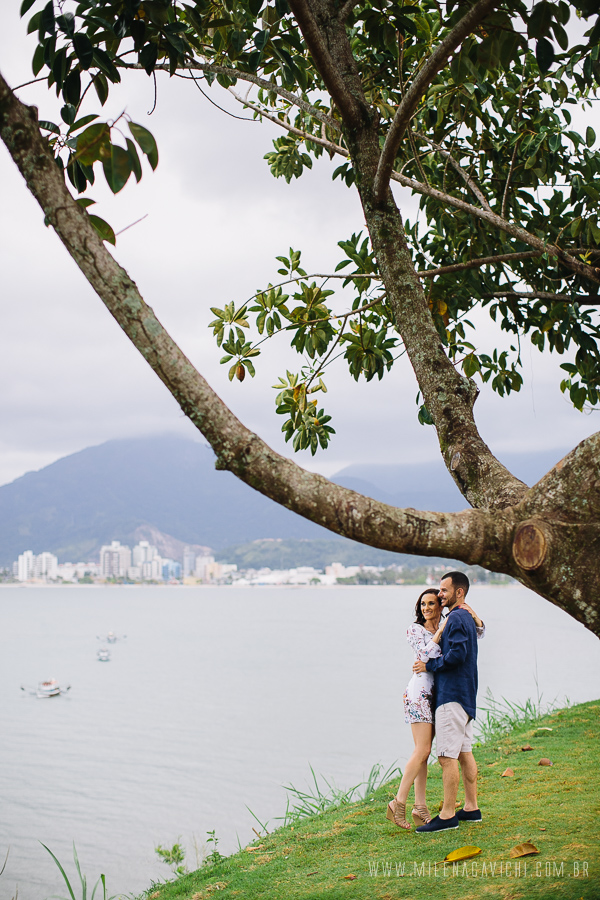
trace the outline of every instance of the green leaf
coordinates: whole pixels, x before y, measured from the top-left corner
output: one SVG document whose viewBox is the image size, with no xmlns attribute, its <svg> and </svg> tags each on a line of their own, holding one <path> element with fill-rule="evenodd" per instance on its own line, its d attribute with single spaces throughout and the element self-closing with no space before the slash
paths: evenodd
<svg viewBox="0 0 600 900">
<path fill-rule="evenodd" d="M 77 33 L 73 37 L 73 45 L 77 56 L 80 62 L 81 68 L 85 70 L 89 69 L 93 62 L 94 48 L 89 38 L 85 34 Z"/>
<path fill-rule="evenodd" d="M 34 32 L 39 30 L 42 17 L 42 10 L 33 15 L 28 24 L 27 29 L 27 34 L 30 34 Z M 39 38 L 41 44 L 43 40 L 44 35 L 42 33 Z"/>
<path fill-rule="evenodd" d="M 49 1 L 42 11 L 40 21 L 40 30 L 43 37 L 43 33 L 54 34 L 56 30 L 55 16 L 54 15 L 53 0 L 49 0 Z"/>
<path fill-rule="evenodd" d="M 147 129 L 140 125 L 129 121 L 129 129 L 133 137 L 143 152 L 147 157 L 152 169 L 155 170 L 158 164 L 158 150 L 156 142 L 152 134 Z"/>
<path fill-rule="evenodd" d="M 586 129 L 586 143 L 588 147 L 592 147 L 596 139 L 596 135 L 594 129 L 588 125 Z"/>
<path fill-rule="evenodd" d="M 23 0 L 20 10 L 20 17 L 23 17 L 33 5 L 37 0 Z"/>
<path fill-rule="evenodd" d="M 528 36 L 531 38 L 540 38 L 548 34 L 553 20 L 553 5 L 547 0 L 542 0 L 542 2 L 536 4 L 533 8 L 529 17 L 528 24 Z"/>
<path fill-rule="evenodd" d="M 95 201 L 90 198 L 77 198 L 76 203 L 84 209 L 90 206 L 95 204 Z"/>
<path fill-rule="evenodd" d="M 137 182 L 141 181 L 142 171 L 140 160 L 135 145 L 132 140 L 126 137 L 127 150 L 130 156 L 132 166 L 132 170 Z"/>
<path fill-rule="evenodd" d="M 66 78 L 63 87 L 63 96 L 66 102 L 71 104 L 76 107 L 78 106 L 81 96 L 81 79 L 79 71 L 75 69 L 73 69 Z"/>
<path fill-rule="evenodd" d="M 536 58 L 541 72 L 544 73 L 550 69 L 555 59 L 555 53 L 554 48 L 551 42 L 545 38 L 541 38 L 537 43 L 536 48 Z"/>
<path fill-rule="evenodd" d="M 98 118 L 98 114 L 89 114 L 75 121 L 73 121 L 68 130 L 68 135 L 84 127 L 91 122 Z"/>
<path fill-rule="evenodd" d="M 44 63 L 44 48 L 43 44 L 38 44 L 34 53 L 32 60 L 32 69 L 34 76 L 38 77 L 37 76 L 43 67 Z"/>
<path fill-rule="evenodd" d="M 116 245 L 116 236 L 111 226 L 104 220 L 95 215 L 90 214 L 89 217 L 90 222 L 96 231 L 102 239 L 112 244 L 113 246 Z"/>
<path fill-rule="evenodd" d="M 61 131 L 59 126 L 49 121 L 45 120 L 40 120 L 38 123 L 39 128 L 50 132 L 55 134 L 60 135 Z"/>
<path fill-rule="evenodd" d="M 118 145 L 110 144 L 111 153 L 109 157 L 103 159 L 103 166 L 106 179 L 109 186 L 113 193 L 118 193 L 125 185 L 132 171 L 132 162 L 129 153 L 124 149 Z"/>
<path fill-rule="evenodd" d="M 94 162 L 101 159 L 107 159 L 111 156 L 110 129 L 107 123 L 98 122 L 88 127 L 77 139 L 77 158 L 85 165 L 93 165 Z"/>
<path fill-rule="evenodd" d="M 152 74 L 158 58 L 158 49 L 157 44 L 150 42 L 143 46 L 138 56 L 140 65 L 144 68 L 148 75 Z"/>
<path fill-rule="evenodd" d="M 93 79 L 94 86 L 99 100 L 102 106 L 105 104 L 109 93 L 107 78 L 101 73 L 97 73 Z"/>
</svg>

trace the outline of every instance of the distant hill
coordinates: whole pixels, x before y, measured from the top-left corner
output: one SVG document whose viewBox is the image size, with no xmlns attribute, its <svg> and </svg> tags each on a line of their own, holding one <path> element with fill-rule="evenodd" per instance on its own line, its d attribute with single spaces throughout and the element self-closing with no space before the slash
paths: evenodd
<svg viewBox="0 0 600 900">
<path fill-rule="evenodd" d="M 176 549 L 186 543 L 215 548 L 275 535 L 293 538 L 330 537 L 330 533 L 260 495 L 230 473 L 215 470 L 212 450 L 201 444 L 175 436 L 110 441 L 61 459 L 39 471 L 28 473 L 10 484 L 0 487 L 0 565 L 9 565 L 26 548 L 38 553 L 46 549 L 56 553 L 60 562 L 93 559 L 103 544 L 115 539 L 130 545 L 153 529 L 158 542 Z"/>
<path fill-rule="evenodd" d="M 460 493 L 440 457 L 430 462 L 392 465 L 364 464 L 353 464 L 336 473 L 333 480 L 352 489 L 368 493 L 376 499 L 401 507 L 449 512 L 461 511 L 469 506 Z M 500 460 L 511 472 L 531 487 L 566 454 L 568 450 L 553 449 L 529 453 L 507 453 L 499 455 Z"/>
<path fill-rule="evenodd" d="M 62 562 L 96 558 L 101 545 L 115 539 L 131 545 L 144 538 L 157 545 L 162 555 L 180 558 L 184 544 L 221 551 L 268 537 L 309 541 L 341 542 L 336 558 L 345 563 L 375 564 L 361 545 L 339 538 L 255 492 L 230 473 L 215 470 L 212 449 L 179 436 L 165 436 L 113 441 L 70 455 L 37 472 L 32 472 L 0 488 L 0 566 L 8 566 L 25 549 L 54 551 Z M 349 466 L 333 477 L 336 482 L 396 506 L 455 511 L 467 506 L 440 460 L 428 464 L 383 466 L 362 464 Z M 530 484 L 560 459 L 560 451 L 508 456 L 503 461 Z M 301 559 L 320 556 L 316 547 L 302 546 Z M 382 551 L 372 551 L 391 561 L 395 555 Z M 302 564 L 288 561 L 285 566 Z"/>
<path fill-rule="evenodd" d="M 409 556 L 372 547 L 343 538 L 337 538 L 333 535 L 328 539 L 259 539 L 249 543 L 229 547 L 217 552 L 216 557 L 218 561 L 231 564 L 236 563 L 239 569 L 255 568 L 287 569 L 302 566 L 311 566 L 320 571 L 335 561 L 345 565 L 386 566 L 401 564 L 412 568 L 439 563 L 446 564 L 447 560 L 424 557 Z"/>
</svg>

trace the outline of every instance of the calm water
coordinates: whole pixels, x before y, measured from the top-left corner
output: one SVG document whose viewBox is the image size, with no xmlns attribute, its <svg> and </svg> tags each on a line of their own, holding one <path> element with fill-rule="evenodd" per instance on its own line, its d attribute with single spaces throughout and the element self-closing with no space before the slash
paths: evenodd
<svg viewBox="0 0 600 900">
<path fill-rule="evenodd" d="M 171 844 L 180 836 L 188 849 L 188 863 L 195 864 L 194 838 L 201 853 L 209 830 L 215 829 L 224 853 L 253 838 L 251 808 L 263 822 L 284 813 L 286 798 L 283 783 L 305 787 L 310 766 L 344 788 L 362 780 L 375 762 L 403 764 L 411 748 L 409 729 L 402 723 L 401 695 L 410 674 L 411 654 L 404 636 L 419 589 L 411 587 L 261 588 L 98 587 L 40 588 L 1 588 L 0 697 L 3 738 L 0 754 L 0 855 L 11 845 L 8 867 L 0 880 L 0 900 L 10 900 L 18 883 L 19 900 L 40 900 L 64 888 L 53 862 L 38 841 L 48 844 L 73 875 L 72 841 L 77 845 L 83 871 L 92 879 L 106 872 L 109 892 L 138 892 L 169 872 L 153 853 L 156 843 Z M 488 686 L 496 696 L 522 701 L 542 691 L 545 700 L 579 702 L 600 697 L 600 642 L 576 622 L 524 588 L 474 588 L 469 599 L 489 630 L 480 648 L 480 700 Z M 40 701 L 19 688 L 53 676 L 73 687 L 67 696 Z M 128 637 L 114 645 L 110 663 L 97 662 L 98 636 L 110 630 Z"/>
</svg>

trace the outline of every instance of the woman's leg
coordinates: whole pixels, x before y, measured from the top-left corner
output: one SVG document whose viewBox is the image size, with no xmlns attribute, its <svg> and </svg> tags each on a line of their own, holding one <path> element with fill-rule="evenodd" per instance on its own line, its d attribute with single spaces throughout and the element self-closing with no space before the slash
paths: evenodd
<svg viewBox="0 0 600 900">
<path fill-rule="evenodd" d="M 427 773 L 426 768 L 431 749 L 433 734 L 433 725 L 426 723 L 416 723 L 411 725 L 415 748 L 405 767 L 403 775 L 396 797 L 399 802 L 406 804 L 411 785 L 415 782 L 415 805 L 425 805 L 425 788 Z"/>
</svg>

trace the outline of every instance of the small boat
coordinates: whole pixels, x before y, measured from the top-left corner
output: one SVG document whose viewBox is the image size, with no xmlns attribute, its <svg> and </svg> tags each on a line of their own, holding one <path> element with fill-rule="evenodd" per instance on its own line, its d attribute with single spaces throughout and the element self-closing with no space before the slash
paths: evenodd
<svg viewBox="0 0 600 900">
<path fill-rule="evenodd" d="M 30 688 L 25 686 L 21 686 L 21 689 L 34 695 L 39 698 L 48 698 L 57 696 L 66 693 L 70 690 L 70 685 L 66 687 L 61 687 L 57 680 L 53 678 L 39 683 L 38 684 L 37 688 Z"/>
<path fill-rule="evenodd" d="M 99 661 L 110 661 L 111 656 L 109 648 L 100 648 L 97 652 L 97 657 Z"/>
<path fill-rule="evenodd" d="M 103 640 L 110 644 L 116 643 L 119 640 L 126 638 L 126 635 L 119 635 L 112 631 L 109 631 L 105 636 L 97 635 L 97 640 Z"/>
</svg>

